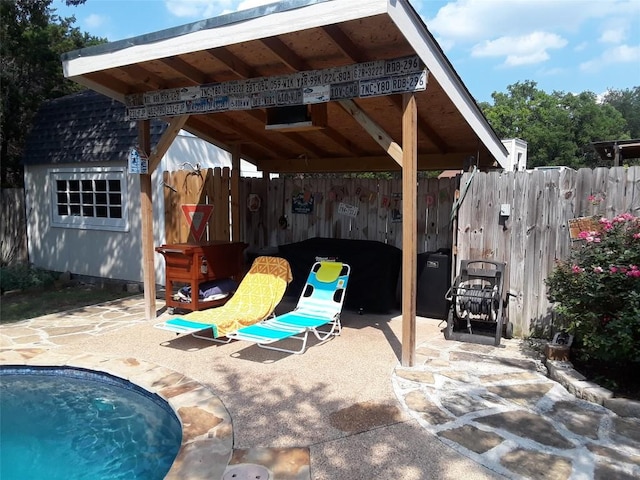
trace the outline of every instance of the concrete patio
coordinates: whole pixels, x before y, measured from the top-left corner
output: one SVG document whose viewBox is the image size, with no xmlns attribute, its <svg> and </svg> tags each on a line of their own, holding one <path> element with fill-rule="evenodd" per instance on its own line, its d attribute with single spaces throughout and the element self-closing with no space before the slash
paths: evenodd
<svg viewBox="0 0 640 480">
<path fill-rule="evenodd" d="M 542 359 L 519 340 L 503 341 L 500 348 L 444 341 L 438 320 L 417 318 L 418 367 L 399 367 L 401 318 L 399 314 L 379 315 L 343 312 L 343 335 L 320 346 L 313 346 L 303 355 L 291 355 L 262 349 L 244 342 L 217 344 L 152 328 L 154 323 L 170 317 L 164 312 L 156 321 L 145 321 L 143 298 L 132 298 L 0 326 L 0 365 L 67 365 L 103 371 L 128 379 L 166 398 L 183 421 L 183 448 L 170 473 L 170 478 L 240 478 L 256 466 L 266 466 L 273 480 L 332 479 L 486 479 L 490 478 L 601 479 L 628 479 L 640 477 L 640 420 L 633 412 L 623 417 L 600 405 L 576 398 L 562 384 L 550 379 Z M 286 301 L 277 308 L 279 312 L 289 310 L 293 305 Z"/>
</svg>

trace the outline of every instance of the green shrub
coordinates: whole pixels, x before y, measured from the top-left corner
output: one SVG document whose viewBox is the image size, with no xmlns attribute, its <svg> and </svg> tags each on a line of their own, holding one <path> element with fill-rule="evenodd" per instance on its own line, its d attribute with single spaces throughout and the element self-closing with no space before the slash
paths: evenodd
<svg viewBox="0 0 640 480">
<path fill-rule="evenodd" d="M 0 267 L 0 288 L 2 292 L 13 290 L 21 290 L 33 287 L 46 287 L 52 285 L 58 276 L 56 273 L 38 268 L 34 268 L 28 265 L 17 265 L 15 266 L 6 266 Z"/>
<path fill-rule="evenodd" d="M 585 360 L 599 360 L 616 363 L 640 361 L 640 218 L 629 214 L 622 214 L 611 220 L 603 218 L 599 220 L 599 230 L 579 232 L 580 244 L 575 246 L 566 262 L 558 262 L 552 273 L 546 281 L 549 299 L 554 303 L 554 308 L 566 329 L 576 336 L 579 357 Z"/>
</svg>

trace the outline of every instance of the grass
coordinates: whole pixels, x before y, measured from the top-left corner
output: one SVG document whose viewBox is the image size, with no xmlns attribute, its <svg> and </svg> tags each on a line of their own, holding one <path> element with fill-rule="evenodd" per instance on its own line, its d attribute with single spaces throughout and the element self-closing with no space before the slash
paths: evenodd
<svg viewBox="0 0 640 480">
<path fill-rule="evenodd" d="M 16 292 L 3 295 L 0 304 L 0 324 L 5 324 L 87 306 L 136 295 L 136 293 L 130 293 L 120 289 L 101 288 L 94 285 L 81 284 L 62 288 L 46 287 L 42 289 L 29 289 L 25 291 Z"/>
</svg>

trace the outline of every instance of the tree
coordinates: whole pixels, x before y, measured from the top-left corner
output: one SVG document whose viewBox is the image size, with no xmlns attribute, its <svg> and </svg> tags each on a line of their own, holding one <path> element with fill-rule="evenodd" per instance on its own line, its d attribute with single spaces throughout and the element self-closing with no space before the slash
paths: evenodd
<svg viewBox="0 0 640 480">
<path fill-rule="evenodd" d="M 595 95 L 590 92 L 584 92 L 578 95 L 560 92 L 547 93 L 537 88 L 536 82 L 527 81 L 516 83 L 507 87 L 507 93 L 492 93 L 494 105 L 484 102 L 479 105 L 500 138 L 520 138 L 528 142 L 528 167 L 547 165 L 565 165 L 573 168 L 598 166 L 600 160 L 591 147 L 591 142 L 607 140 L 628 138 L 625 121 L 620 112 L 610 105 L 598 103 Z"/>
<path fill-rule="evenodd" d="M 621 113 L 625 120 L 629 134 L 632 139 L 636 139 L 640 138 L 640 86 L 636 86 L 631 89 L 621 90 L 609 90 L 604 97 L 604 103 L 613 107 Z"/>
<path fill-rule="evenodd" d="M 61 53 L 107 41 L 81 32 L 74 26 L 75 17 L 60 18 L 50 6 L 53 0 L 0 0 L 0 47 L 2 95 L 0 105 L 0 155 L 2 159 L 1 180 L 2 186 L 18 186 L 22 184 L 22 169 L 20 165 L 24 143 L 34 115 L 43 101 L 59 97 L 82 89 L 79 85 L 64 79 L 60 57 Z M 82 4 L 87 0 L 65 0 L 68 5 Z"/>
</svg>

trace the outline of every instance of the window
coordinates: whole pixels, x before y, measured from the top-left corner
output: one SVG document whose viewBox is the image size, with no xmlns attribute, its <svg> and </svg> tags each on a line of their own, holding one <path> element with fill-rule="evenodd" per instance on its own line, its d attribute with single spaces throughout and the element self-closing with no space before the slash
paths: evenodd
<svg viewBox="0 0 640 480">
<path fill-rule="evenodd" d="M 51 172 L 53 191 L 53 197 L 52 225 L 86 229 L 97 229 L 126 231 L 128 227 L 126 204 L 126 180 L 124 169 L 117 169 L 98 168 L 80 171 L 67 171 L 59 170 Z"/>
</svg>

